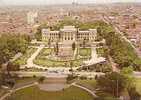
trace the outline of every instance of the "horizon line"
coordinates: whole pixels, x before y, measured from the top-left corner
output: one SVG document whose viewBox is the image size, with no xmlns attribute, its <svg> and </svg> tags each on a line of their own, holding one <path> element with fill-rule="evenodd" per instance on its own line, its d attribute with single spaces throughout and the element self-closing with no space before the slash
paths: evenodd
<svg viewBox="0 0 141 100">
<path fill-rule="evenodd" d="M 139 3 L 140 5 L 141 1 L 139 1 L 133 2 L 135 1 L 122 2 L 118 1 L 120 2 L 103 2 L 99 3 L 101 2 L 95 3 L 97 2 L 89 3 L 81 3 L 77 2 L 67 3 L 62 3 L 58 4 L 60 3 L 48 4 L 0 4 L 0 6 L 44 6 L 55 5 L 92 5 L 105 4 L 127 4 L 125 3 L 129 4 L 127 3 L 134 4 L 138 4 Z M 73 4 L 73 3 L 74 3 L 75 4 Z"/>
</svg>

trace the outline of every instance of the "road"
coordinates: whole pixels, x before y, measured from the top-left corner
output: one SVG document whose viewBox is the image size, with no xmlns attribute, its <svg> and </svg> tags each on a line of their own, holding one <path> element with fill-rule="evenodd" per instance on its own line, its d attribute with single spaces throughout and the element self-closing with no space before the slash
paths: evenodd
<svg viewBox="0 0 141 100">
<path fill-rule="evenodd" d="M 52 78 L 65 78 L 69 75 L 67 74 L 71 74 L 71 72 L 67 72 L 63 71 L 64 72 L 57 71 L 59 72 L 55 72 L 43 71 L 45 72 L 41 71 L 39 72 L 35 72 L 29 71 L 31 72 L 23 71 L 13 71 L 15 72 L 11 72 L 11 74 L 16 74 L 20 76 L 18 77 L 33 77 L 34 75 L 38 77 L 45 76 L 43 77 Z M 81 72 L 77 71 L 73 73 L 79 76 L 85 76 L 89 78 L 95 78 L 95 75 L 99 76 L 104 75 L 106 75 L 104 73 L 100 72 L 86 72 L 88 71 Z"/>
</svg>

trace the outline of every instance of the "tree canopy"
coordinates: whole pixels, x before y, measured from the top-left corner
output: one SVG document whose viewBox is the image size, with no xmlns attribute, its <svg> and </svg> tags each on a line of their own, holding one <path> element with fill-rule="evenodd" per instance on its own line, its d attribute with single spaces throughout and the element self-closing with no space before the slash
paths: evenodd
<svg viewBox="0 0 141 100">
<path fill-rule="evenodd" d="M 3 62 L 4 63 L 13 57 L 16 53 L 21 52 L 21 53 L 25 53 L 26 50 L 29 42 L 30 40 L 28 36 L 24 35 L 2 35 L 0 38 L 0 66 Z"/>
</svg>

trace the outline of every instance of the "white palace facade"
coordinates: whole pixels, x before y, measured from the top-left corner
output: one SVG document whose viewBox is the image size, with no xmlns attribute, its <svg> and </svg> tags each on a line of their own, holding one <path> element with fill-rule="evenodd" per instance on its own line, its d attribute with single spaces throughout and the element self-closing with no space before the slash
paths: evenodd
<svg viewBox="0 0 141 100">
<path fill-rule="evenodd" d="M 58 31 L 50 31 L 50 29 L 42 29 L 42 39 L 43 41 L 47 41 L 49 40 L 53 42 L 59 41 L 62 42 L 77 41 L 77 42 L 81 41 L 86 40 L 90 42 L 94 41 L 96 36 L 97 30 L 95 29 L 91 29 L 84 31 L 78 30 L 80 29 L 75 28 L 75 26 L 64 26 L 63 28 Z"/>
</svg>

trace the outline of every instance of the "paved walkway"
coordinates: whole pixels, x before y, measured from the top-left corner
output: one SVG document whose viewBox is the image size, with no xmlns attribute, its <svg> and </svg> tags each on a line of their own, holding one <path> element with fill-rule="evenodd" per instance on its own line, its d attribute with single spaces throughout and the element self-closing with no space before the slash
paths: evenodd
<svg viewBox="0 0 141 100">
<path fill-rule="evenodd" d="M 11 92 L 10 92 L 8 93 L 7 93 L 0 98 L 0 100 L 2 100 L 7 99 L 5 98 L 11 95 Z"/>
<path fill-rule="evenodd" d="M 9 60 L 12 62 L 13 62 L 22 56 L 22 54 L 21 53 L 17 53 L 12 59 Z"/>
<path fill-rule="evenodd" d="M 33 62 L 33 60 L 37 57 L 40 52 L 44 47 L 44 45 L 40 45 L 37 50 L 37 52 L 36 50 L 34 54 L 33 52 L 33 54 L 27 61 L 27 65 L 25 66 L 30 67 L 37 67 Z"/>
<path fill-rule="evenodd" d="M 97 97 L 98 96 L 94 93 L 95 92 L 87 88 L 82 86 L 75 83 L 73 83 L 72 86 L 75 86 L 84 90 L 91 94 L 93 97 Z"/>
<path fill-rule="evenodd" d="M 66 73 L 64 72 L 59 72 L 61 73 L 57 72 L 59 73 L 44 71 L 45 72 L 41 71 L 39 72 L 35 72 L 29 71 L 31 72 L 23 71 L 14 71 L 10 73 L 13 74 L 11 73 L 17 74 L 22 77 L 31 77 L 35 75 L 40 77 L 43 76 L 47 77 L 48 78 L 52 78 L 56 77 L 61 78 L 66 78 L 69 73 L 70 75 L 70 72 Z M 87 72 L 75 72 L 73 73 L 79 76 L 87 76 L 88 78 L 88 76 L 92 77 L 93 76 L 94 78 L 95 75 L 102 76 L 100 75 L 105 75 L 105 73 L 99 72 L 89 72 L 85 71 Z"/>
<path fill-rule="evenodd" d="M 0 100 L 4 100 L 14 92 L 18 91 L 18 90 L 22 89 L 33 86 L 36 84 L 34 83 L 32 84 L 31 84 L 17 88 L 12 90 L 1 97 Z"/>
<path fill-rule="evenodd" d="M 96 64 L 102 62 L 106 61 L 105 58 L 101 57 L 98 57 L 96 50 L 96 47 L 92 47 L 92 53 L 91 54 L 92 58 L 90 60 L 86 61 L 84 61 L 85 64 L 89 66 L 90 65 Z"/>
<path fill-rule="evenodd" d="M 63 71 L 68 72 L 70 68 L 60 67 L 42 67 L 44 66 L 34 64 L 34 62 L 33 62 L 35 58 L 36 58 L 43 48 L 49 48 L 44 46 L 45 45 L 39 45 L 41 46 L 37 46 L 34 48 L 38 48 L 35 52 L 35 54 L 34 52 L 28 60 L 27 59 L 27 64 L 21 67 L 21 68 L 25 68 L 25 67 L 30 68 L 34 67 L 32 68 L 44 69 L 48 69 L 48 71 L 55 71 L 56 69 L 56 71 L 60 70 L 62 72 Z M 73 69 L 77 69 L 79 68 L 75 68 Z M 75 52 L 77 51 L 76 49 Z"/>
<path fill-rule="evenodd" d="M 48 69 L 46 67 L 40 66 L 33 63 L 34 60 L 45 46 L 46 45 L 41 45 L 35 48 L 38 48 L 31 56 L 27 61 L 27 64 L 20 67 L 23 69 L 27 67 L 28 68 L 33 68 L 44 69 Z"/>
<path fill-rule="evenodd" d="M 77 54 L 77 51 L 78 49 L 76 48 L 74 51 L 73 58 L 74 60 Z"/>
</svg>

